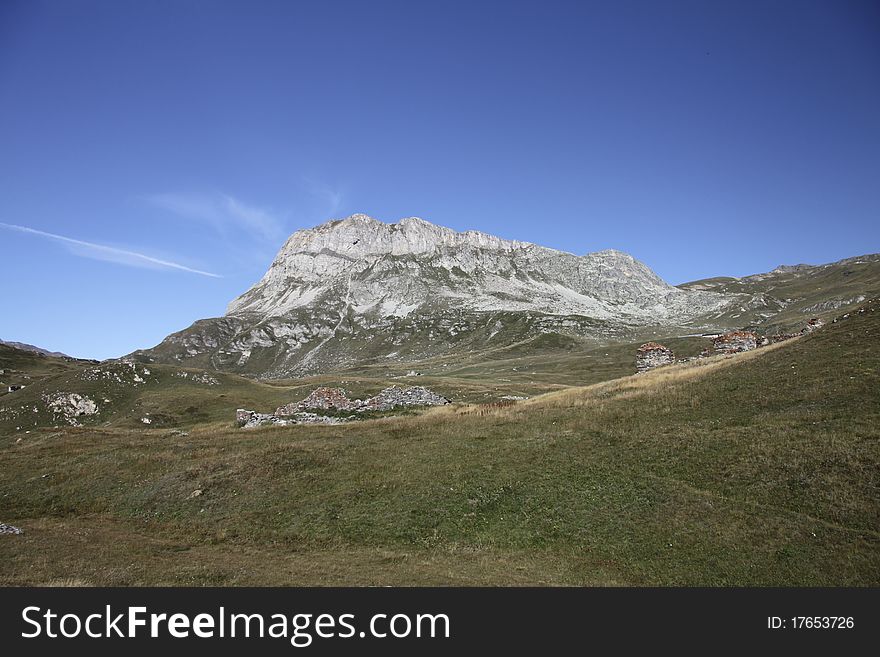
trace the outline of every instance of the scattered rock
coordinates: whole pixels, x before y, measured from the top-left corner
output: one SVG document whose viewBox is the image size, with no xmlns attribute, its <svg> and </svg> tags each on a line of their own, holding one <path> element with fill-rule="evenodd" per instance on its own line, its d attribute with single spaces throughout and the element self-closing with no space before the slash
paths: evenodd
<svg viewBox="0 0 880 657">
<path fill-rule="evenodd" d="M 814 313 L 818 313 L 831 310 L 835 310 L 851 304 L 864 302 L 866 298 L 864 295 L 859 295 L 854 297 L 844 298 L 837 298 L 824 301 L 805 308 L 800 311 L 805 314 Z"/>
<path fill-rule="evenodd" d="M 172 374 L 178 378 L 183 378 L 194 382 L 211 386 L 220 385 L 220 381 L 214 377 L 204 373 L 192 373 L 185 371 L 178 371 Z"/>
<path fill-rule="evenodd" d="M 22 529 L 4 523 L 0 523 L 0 534 L 8 534 L 19 535 L 23 533 Z"/>
<path fill-rule="evenodd" d="M 197 489 L 193 491 L 188 495 L 187 499 L 192 499 L 202 495 L 203 491 L 202 489 Z"/>
</svg>

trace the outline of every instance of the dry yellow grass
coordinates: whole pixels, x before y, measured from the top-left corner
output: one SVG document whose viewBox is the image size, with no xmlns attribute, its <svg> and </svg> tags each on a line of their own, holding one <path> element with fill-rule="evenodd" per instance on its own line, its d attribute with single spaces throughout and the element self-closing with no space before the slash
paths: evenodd
<svg viewBox="0 0 880 657">
<path fill-rule="evenodd" d="M 794 337 L 791 341 L 777 343 L 746 352 L 726 355 L 718 355 L 692 361 L 657 368 L 646 372 L 586 386 L 577 386 L 550 392 L 511 404 L 467 404 L 433 409 L 424 415 L 433 418 L 444 418 L 476 415 L 507 419 L 540 409 L 556 409 L 582 407 L 601 407 L 611 401 L 618 401 L 667 392 L 672 388 L 707 377 L 732 366 L 759 358 L 799 339 Z"/>
</svg>

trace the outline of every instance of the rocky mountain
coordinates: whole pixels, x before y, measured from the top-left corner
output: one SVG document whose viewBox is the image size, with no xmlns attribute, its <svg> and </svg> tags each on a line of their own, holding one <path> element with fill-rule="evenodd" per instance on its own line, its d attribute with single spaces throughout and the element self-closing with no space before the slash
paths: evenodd
<svg viewBox="0 0 880 657">
<path fill-rule="evenodd" d="M 476 231 L 459 233 L 414 217 L 389 225 L 365 215 L 355 215 L 295 233 L 286 242 L 262 280 L 228 306 L 227 316 L 270 318 L 315 304 L 340 302 L 339 313 L 378 317 L 404 317 L 425 306 L 448 306 L 476 312 L 505 311 L 529 311 L 560 315 L 575 315 L 642 322 L 649 317 L 695 316 L 720 304 L 716 295 L 686 293 L 668 285 L 643 264 L 623 252 L 606 250 L 581 257 L 527 243 L 506 240 Z"/>
<path fill-rule="evenodd" d="M 282 247 L 262 280 L 229 304 L 225 317 L 202 320 L 169 337 L 155 347 L 132 355 L 142 360 L 237 372 L 267 378 L 286 378 L 386 362 L 411 362 L 458 354 L 489 354 L 506 348 L 561 349 L 743 326 L 755 320 L 766 321 L 789 302 L 776 300 L 765 288 L 708 280 L 673 288 L 631 255 L 609 249 L 580 256 L 524 242 L 512 241 L 475 231 L 459 232 L 413 217 L 389 224 L 360 213 L 294 233 Z M 801 276 L 802 266 L 784 270 L 779 276 Z"/>
<path fill-rule="evenodd" d="M 737 299 L 714 318 L 717 322 L 731 325 L 763 327 L 765 332 L 799 330 L 807 318 L 844 312 L 880 294 L 880 254 L 869 254 L 820 265 L 799 264 L 795 265 L 781 265 L 769 272 L 739 278 L 720 277 L 691 282 L 679 286 L 683 290 L 716 292 Z"/>
<path fill-rule="evenodd" d="M 9 347 L 42 355 L 60 358 L 71 358 L 62 352 L 50 351 L 30 344 L 12 341 L 8 341 L 0 340 L 0 345 L 4 345 Z"/>
<path fill-rule="evenodd" d="M 458 232 L 412 217 L 389 225 L 361 213 L 294 233 L 282 247 L 265 276 L 249 290 L 230 303 L 225 317 L 199 321 L 184 331 L 172 335 L 155 348 L 134 354 L 137 358 L 248 373 L 275 379 L 341 368 L 384 358 L 415 360 L 453 351 L 497 348 L 549 334 L 596 341 L 621 338 L 644 326 L 687 326 L 731 303 L 727 295 L 669 286 L 645 265 L 623 252 L 607 250 L 580 256 L 523 242 L 507 240 L 476 231 Z"/>
</svg>

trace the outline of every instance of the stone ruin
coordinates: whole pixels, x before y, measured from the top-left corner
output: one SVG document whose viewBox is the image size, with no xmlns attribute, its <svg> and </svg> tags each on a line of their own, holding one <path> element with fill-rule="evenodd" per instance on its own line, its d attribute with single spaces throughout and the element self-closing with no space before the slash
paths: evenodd
<svg viewBox="0 0 880 657">
<path fill-rule="evenodd" d="M 799 333 L 779 333 L 767 336 L 765 339 L 767 344 L 773 344 L 791 339 L 814 332 L 824 326 L 824 322 L 818 318 L 811 318 L 806 324 Z"/>
<path fill-rule="evenodd" d="M 422 386 L 392 386 L 384 389 L 376 395 L 365 400 L 349 398 L 346 391 L 342 388 L 324 387 L 317 388 L 304 399 L 278 408 L 274 414 L 281 416 L 291 415 L 297 412 L 310 410 L 364 412 L 369 411 L 386 411 L 396 407 L 417 406 L 431 406 L 448 404 L 449 400 Z"/>
<path fill-rule="evenodd" d="M 422 386 L 392 386 L 384 389 L 376 395 L 365 400 L 350 399 L 344 389 L 331 387 L 319 387 L 299 402 L 292 402 L 276 409 L 275 414 L 263 414 L 245 409 L 237 409 L 236 414 L 236 425 L 245 428 L 269 425 L 285 426 L 295 424 L 338 424 L 356 419 L 352 417 L 335 417 L 308 411 L 348 411 L 354 413 L 391 410 L 398 407 L 427 406 L 445 405 L 451 402 L 447 399 Z"/>
<path fill-rule="evenodd" d="M 760 337 L 755 333 L 751 331 L 732 331 L 711 339 L 712 340 L 715 353 L 730 354 L 748 351 L 755 349 L 761 342 Z"/>
<path fill-rule="evenodd" d="M 675 357 L 673 351 L 661 344 L 654 342 L 649 342 L 642 345 L 637 349 L 636 360 L 636 366 L 637 372 L 641 373 L 654 368 L 675 363 Z"/>
<path fill-rule="evenodd" d="M 436 406 L 451 403 L 448 399 L 422 386 L 412 386 L 404 387 L 392 386 L 384 389 L 375 396 L 364 401 L 358 411 L 369 411 L 376 410 L 381 411 L 390 410 L 396 407 L 421 406 Z"/>
<path fill-rule="evenodd" d="M 253 428 L 263 426 L 287 426 L 297 424 L 323 424 L 332 425 L 347 422 L 349 418 L 340 418 L 305 412 L 299 412 L 281 416 L 274 414 L 264 414 L 245 409 L 236 409 L 236 425 L 242 428 Z"/>
<path fill-rule="evenodd" d="M 304 399 L 298 402 L 292 402 L 276 409 L 275 415 L 291 415 L 303 410 L 331 410 L 354 411 L 362 404 L 361 400 L 353 400 L 348 397 L 346 392 L 343 388 L 335 387 L 318 387 Z"/>
</svg>

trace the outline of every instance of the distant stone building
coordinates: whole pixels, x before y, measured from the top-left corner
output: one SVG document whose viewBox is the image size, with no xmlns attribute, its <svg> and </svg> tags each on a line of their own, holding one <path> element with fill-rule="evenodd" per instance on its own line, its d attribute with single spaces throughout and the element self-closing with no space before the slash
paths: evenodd
<svg viewBox="0 0 880 657">
<path fill-rule="evenodd" d="M 361 400 L 351 400 L 343 388 L 323 386 L 315 389 L 304 399 L 298 402 L 294 402 L 278 408 L 274 414 L 279 415 L 291 415 L 304 410 L 341 410 L 345 411 L 358 409 Z"/>
<path fill-rule="evenodd" d="M 344 389 L 331 387 L 320 387 L 316 389 L 300 402 L 294 402 L 277 408 L 274 415 L 279 417 L 296 415 L 304 411 L 349 411 L 356 412 L 389 410 L 401 406 L 431 406 L 448 404 L 449 400 L 424 387 L 418 386 L 408 386 L 404 387 L 390 386 L 374 396 L 364 400 L 358 399 L 350 399 Z"/>
<path fill-rule="evenodd" d="M 343 388 L 319 387 L 303 400 L 278 407 L 274 414 L 264 414 L 246 409 L 236 409 L 236 425 L 243 428 L 252 428 L 262 426 L 285 426 L 297 424 L 339 424 L 356 419 L 355 414 L 371 411 L 387 411 L 400 407 L 433 406 L 449 404 L 450 400 L 424 387 L 418 386 L 410 386 L 404 387 L 393 386 L 386 388 L 376 395 L 365 400 L 349 398 Z M 343 416 L 321 413 L 321 411 L 347 410 L 354 413 Z"/>
<path fill-rule="evenodd" d="M 716 353 L 730 354 L 747 351 L 754 349 L 760 344 L 760 337 L 755 333 L 751 331 L 733 331 L 719 336 L 713 339 L 713 346 Z"/>
<path fill-rule="evenodd" d="M 824 323 L 821 319 L 817 318 L 813 318 L 807 321 L 806 326 L 802 329 L 801 333 L 810 333 L 822 327 Z"/>
<path fill-rule="evenodd" d="M 639 373 L 658 367 L 675 363 L 675 357 L 673 351 L 666 347 L 656 342 L 649 342 L 642 345 L 637 349 L 636 360 L 636 368 Z"/>
<path fill-rule="evenodd" d="M 359 410 L 370 411 L 385 411 L 398 407 L 421 406 L 435 406 L 449 404 L 450 400 L 422 386 L 412 386 L 402 387 L 392 386 L 384 389 L 376 395 L 363 401 Z"/>
</svg>

